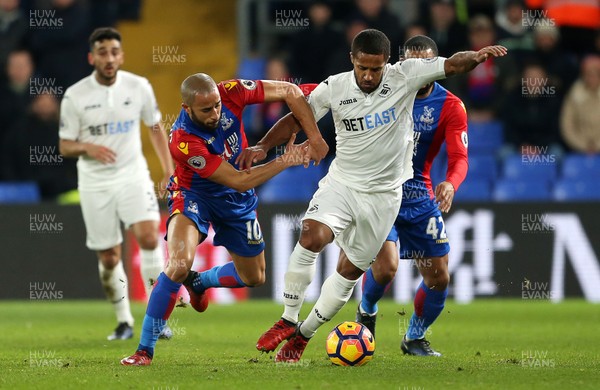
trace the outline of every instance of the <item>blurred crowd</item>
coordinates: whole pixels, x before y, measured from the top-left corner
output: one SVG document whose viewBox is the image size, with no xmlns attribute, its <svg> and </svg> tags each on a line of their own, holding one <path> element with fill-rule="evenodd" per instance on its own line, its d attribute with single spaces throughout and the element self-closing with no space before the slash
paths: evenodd
<svg viewBox="0 0 600 390">
<path fill-rule="evenodd" d="M 428 35 L 437 42 L 440 55 L 446 57 L 463 50 L 477 50 L 487 45 L 502 44 L 509 49 L 509 56 L 487 61 L 468 74 L 444 80 L 442 84 L 463 100 L 468 110 L 470 122 L 501 121 L 504 126 L 507 152 L 522 150 L 525 145 L 551 148 L 557 155 L 566 152 L 596 153 L 600 152 L 600 52 L 600 10 L 597 2 L 584 0 L 343 0 L 319 0 L 302 2 L 271 1 L 269 12 L 278 28 L 272 29 L 267 53 L 253 53 L 243 60 L 238 72 L 240 77 L 285 79 L 297 83 L 318 83 L 330 75 L 352 69 L 349 56 L 351 39 L 363 28 L 376 28 L 386 33 L 392 44 L 391 62 L 396 62 L 402 55 L 402 42 L 417 34 Z M 249 139 L 258 140 L 276 119 L 288 110 L 280 105 L 266 110 L 257 110 L 250 115 Z M 331 122 L 324 120 L 320 125 L 325 132 L 332 134 Z M 294 19 L 308 18 L 308 23 L 292 23 Z M 328 136 L 333 153 L 335 144 L 333 136 Z"/>
<path fill-rule="evenodd" d="M 35 181 L 39 187 L 42 199 L 50 200 L 77 187 L 76 159 L 63 159 L 58 150 L 59 104 L 63 94 L 69 86 L 91 73 L 92 67 L 86 62 L 87 38 L 96 27 L 116 24 L 121 19 L 139 19 L 140 0 L 0 0 L 0 70 L 0 131 L 0 182 Z"/>
<path fill-rule="evenodd" d="M 436 41 L 441 55 L 447 57 L 460 50 L 477 50 L 484 46 L 498 43 L 510 48 L 509 56 L 488 61 L 467 75 L 446 80 L 441 83 L 464 101 L 472 122 L 502 121 L 507 149 L 522 150 L 523 146 L 547 146 L 558 154 L 565 152 L 600 153 L 600 10 L 597 1 L 579 0 L 344 0 L 264 1 L 273 20 L 267 29 L 268 49 L 259 53 L 257 49 L 241 60 L 237 76 L 242 78 L 287 80 L 296 83 L 318 83 L 332 74 L 352 70 L 349 55 L 351 39 L 364 28 L 376 28 L 386 33 L 392 43 L 392 63 L 401 58 L 403 41 L 417 34 L 429 35 Z M 62 159 L 58 150 L 59 103 L 66 88 L 89 74 L 92 69 L 86 61 L 87 37 L 97 26 L 113 26 L 120 20 L 138 20 L 141 0 L 0 0 L 0 88 L 0 181 L 37 181 L 43 199 L 52 199 L 76 187 L 75 159 Z M 244 114 L 249 141 L 252 145 L 288 110 L 284 103 L 271 103 L 253 107 Z M 335 150 L 335 138 L 331 118 L 325 117 L 320 125 L 333 154 Z M 266 37 L 255 33 L 247 39 L 255 41 Z M 253 20 L 253 32 L 264 29 Z M 249 46 L 257 48 L 257 41 Z"/>
</svg>

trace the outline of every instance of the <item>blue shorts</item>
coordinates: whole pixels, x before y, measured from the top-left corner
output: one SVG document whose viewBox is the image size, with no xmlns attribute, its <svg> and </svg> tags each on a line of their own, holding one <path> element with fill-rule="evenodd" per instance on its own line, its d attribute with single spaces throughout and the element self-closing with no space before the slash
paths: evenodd
<svg viewBox="0 0 600 390">
<path fill-rule="evenodd" d="M 389 234 L 386 241 L 400 241 L 400 259 L 408 259 L 432 257 L 440 257 L 448 254 L 450 249 L 443 219 L 440 211 L 437 205 L 433 199 L 428 199 L 418 202 L 403 203 L 399 213 Z"/>
<path fill-rule="evenodd" d="M 194 192 L 181 190 L 183 191 L 175 191 L 176 195 L 170 194 L 168 204 L 170 218 L 177 213 L 181 213 L 194 222 L 199 232 L 208 236 L 209 223 L 213 228 L 215 235 L 212 242 L 216 246 L 223 246 L 230 252 L 243 257 L 253 257 L 263 252 L 265 246 L 261 230 L 257 218 L 256 210 L 258 199 L 254 192 L 234 193 L 214 198 L 203 196 Z"/>
</svg>

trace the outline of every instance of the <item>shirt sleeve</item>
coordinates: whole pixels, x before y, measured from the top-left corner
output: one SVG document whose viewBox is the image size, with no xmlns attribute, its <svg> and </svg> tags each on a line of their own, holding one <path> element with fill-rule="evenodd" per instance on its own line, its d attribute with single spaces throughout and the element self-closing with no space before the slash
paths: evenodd
<svg viewBox="0 0 600 390">
<path fill-rule="evenodd" d="M 81 128 L 78 112 L 68 90 L 61 101 L 60 110 L 59 139 L 75 141 L 79 138 Z"/>
<path fill-rule="evenodd" d="M 161 113 L 158 106 L 153 90 L 152 86 L 148 80 L 144 78 L 142 82 L 142 98 L 143 100 L 141 113 L 141 117 L 143 121 L 146 126 L 151 127 L 155 125 L 160 122 L 161 118 Z"/>
<path fill-rule="evenodd" d="M 407 59 L 401 62 L 396 63 L 393 67 L 396 71 L 403 73 L 407 79 L 407 85 L 409 90 L 416 91 L 425 85 L 436 80 L 444 79 L 445 77 L 444 65 L 446 58 L 438 56 L 438 57 L 422 59 L 416 58 Z"/>
<path fill-rule="evenodd" d="M 212 175 L 224 160 L 218 155 L 210 153 L 203 140 L 193 136 L 189 136 L 180 138 L 170 145 L 171 154 L 176 164 L 183 167 L 190 169 L 203 178 L 207 178 Z"/>
<path fill-rule="evenodd" d="M 313 90 L 318 86 L 318 84 L 312 83 L 307 83 L 305 84 L 300 84 L 299 87 L 305 96 L 308 97 Z"/>
<path fill-rule="evenodd" d="M 446 176 L 446 181 L 451 182 L 456 192 L 466 176 L 468 169 L 468 153 L 467 116 L 464 104 L 457 98 L 447 103 L 448 111 L 444 113 L 445 140 L 447 145 L 448 165 Z"/>
<path fill-rule="evenodd" d="M 254 80 L 234 79 L 221 83 L 222 86 L 221 93 L 226 95 L 221 97 L 224 98 L 243 109 L 247 105 L 264 103 L 264 90 L 262 80 Z"/>
<path fill-rule="evenodd" d="M 329 84 L 331 78 L 328 79 L 320 83 L 310 94 L 308 98 L 308 102 L 312 110 L 314 115 L 317 122 L 330 110 L 330 88 Z"/>
</svg>

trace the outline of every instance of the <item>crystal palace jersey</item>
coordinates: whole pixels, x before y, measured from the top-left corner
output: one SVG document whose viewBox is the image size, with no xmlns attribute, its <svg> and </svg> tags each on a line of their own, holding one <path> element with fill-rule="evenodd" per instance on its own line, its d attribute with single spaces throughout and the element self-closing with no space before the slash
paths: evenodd
<svg viewBox="0 0 600 390">
<path fill-rule="evenodd" d="M 214 182 L 208 179 L 222 163 L 228 163 L 239 169 L 234 162 L 243 149 L 247 147 L 247 141 L 242 121 L 242 112 L 246 105 L 264 102 L 264 93 L 262 81 L 240 80 L 232 80 L 217 84 L 221 99 L 222 107 L 220 122 L 218 128 L 214 130 L 202 128 L 194 123 L 183 108 L 171 129 L 169 146 L 176 168 L 168 189 L 172 191 L 191 191 L 205 196 L 216 197 L 238 192 L 233 189 Z M 248 190 L 253 193 L 254 189 Z"/>
<path fill-rule="evenodd" d="M 438 153 L 443 142 L 446 142 L 448 157 L 448 168 L 446 180 L 451 183 L 456 191 L 464 179 L 468 170 L 467 153 L 468 142 L 467 129 L 467 117 L 464 105 L 460 99 L 435 82 L 433 89 L 428 97 L 422 99 L 416 98 L 413 107 L 414 131 L 414 140 L 413 163 L 414 177 L 403 184 L 403 204 L 420 201 L 427 198 L 434 198 L 430 174 L 430 170 L 434 159 Z"/>
<path fill-rule="evenodd" d="M 161 117 L 152 88 L 147 79 L 125 71 L 120 70 L 117 74 L 115 83 L 109 86 L 99 84 L 93 74 L 81 80 L 67 89 L 61 104 L 59 137 L 62 139 L 102 145 L 114 151 L 116 155 L 116 163 L 104 164 L 84 154 L 80 156 L 77 163 L 79 188 L 84 190 L 97 189 L 120 184 L 125 184 L 137 175 L 149 176 L 147 164 L 142 152 L 140 133 L 140 117 L 148 127 L 159 123 Z"/>
<path fill-rule="evenodd" d="M 310 95 L 309 102 L 317 120 L 324 116 L 328 110 L 332 111 L 336 134 L 336 157 L 330 166 L 329 173 L 335 180 L 362 192 L 382 192 L 399 188 L 402 183 L 413 176 L 412 168 L 413 132 L 412 108 L 417 89 L 433 80 L 445 78 L 444 66 L 445 58 L 438 57 L 434 59 L 408 59 L 393 65 L 389 64 L 385 66 L 380 84 L 376 90 L 368 94 L 361 91 L 357 84 L 353 71 L 333 75 L 319 85 Z"/>
</svg>

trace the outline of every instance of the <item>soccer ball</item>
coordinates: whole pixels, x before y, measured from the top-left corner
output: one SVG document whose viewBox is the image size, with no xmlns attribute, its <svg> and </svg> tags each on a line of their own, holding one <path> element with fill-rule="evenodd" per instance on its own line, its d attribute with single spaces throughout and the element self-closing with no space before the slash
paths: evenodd
<svg viewBox="0 0 600 390">
<path fill-rule="evenodd" d="M 358 366 L 363 365 L 372 359 L 375 349 L 375 341 L 369 329 L 357 322 L 346 321 L 336 326 L 331 332 L 327 338 L 326 343 L 326 351 L 332 363 L 342 366 Z"/>
</svg>

